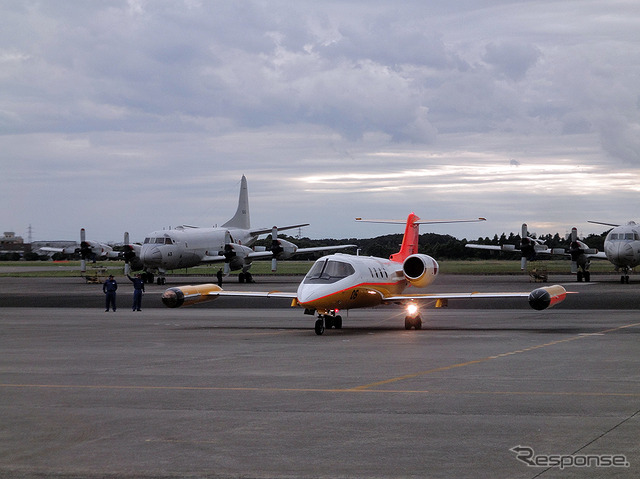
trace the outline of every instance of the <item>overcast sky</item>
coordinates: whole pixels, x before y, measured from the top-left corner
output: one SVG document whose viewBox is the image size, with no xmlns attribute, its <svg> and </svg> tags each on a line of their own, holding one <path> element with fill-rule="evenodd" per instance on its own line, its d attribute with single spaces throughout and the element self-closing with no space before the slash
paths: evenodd
<svg viewBox="0 0 640 479">
<path fill-rule="evenodd" d="M 522 221 L 539 234 L 568 232 L 573 225 L 583 234 L 602 232 L 606 228 L 585 223 L 588 219 L 619 223 L 638 220 L 640 151 L 640 7 L 636 1 L 385 1 L 363 0 L 318 1 L 0 0 L 0 228 L 25 236 L 31 224 L 34 239 L 75 239 L 83 226 L 94 240 L 120 241 L 125 230 L 138 242 L 151 231 L 181 224 L 208 226 L 225 222 L 235 211 L 241 175 L 248 178 L 252 227 L 311 222 L 301 233 L 312 238 L 368 237 L 403 231 L 396 226 L 355 224 L 354 217 L 403 219 L 412 211 L 425 219 L 487 217 L 487 223 L 424 227 L 420 229 L 471 239 L 503 232 L 519 232 Z"/>
</svg>

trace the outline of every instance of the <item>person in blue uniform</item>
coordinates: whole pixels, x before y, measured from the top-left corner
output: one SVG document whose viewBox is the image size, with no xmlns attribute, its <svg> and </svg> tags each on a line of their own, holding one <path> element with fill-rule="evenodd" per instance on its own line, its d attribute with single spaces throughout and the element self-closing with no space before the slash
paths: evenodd
<svg viewBox="0 0 640 479">
<path fill-rule="evenodd" d="M 141 307 L 142 293 L 145 291 L 144 282 L 141 277 L 141 274 L 137 274 L 135 279 L 131 277 L 127 274 L 128 279 L 133 282 L 134 289 L 133 300 L 132 311 L 141 311 Z"/>
<path fill-rule="evenodd" d="M 115 313 L 116 310 L 116 297 L 117 283 L 113 276 L 114 275 L 110 275 L 108 279 L 104 282 L 103 287 L 103 291 L 106 296 L 106 307 L 105 312 L 109 312 L 110 305 Z"/>
</svg>

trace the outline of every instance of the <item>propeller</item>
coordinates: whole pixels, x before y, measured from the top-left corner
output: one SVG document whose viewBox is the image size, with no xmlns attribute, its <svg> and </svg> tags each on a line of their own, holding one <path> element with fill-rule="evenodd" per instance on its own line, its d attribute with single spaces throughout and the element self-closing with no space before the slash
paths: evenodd
<svg viewBox="0 0 640 479">
<path fill-rule="evenodd" d="M 528 232 L 527 224 L 523 222 L 521 232 L 521 270 L 525 270 L 528 261 L 535 260 L 535 247 L 533 239 L 529 237 Z"/>
<path fill-rule="evenodd" d="M 577 239 L 577 228 L 573 227 L 571 231 L 571 240 L 569 252 L 571 256 L 571 273 L 577 273 L 578 271 L 577 259 L 580 252 L 580 248 Z"/>
<path fill-rule="evenodd" d="M 135 257 L 135 253 L 130 245 L 129 241 L 130 241 L 129 233 L 125 231 L 124 236 L 123 256 L 125 261 L 124 271 L 125 275 L 129 275 L 131 271 L 131 262 Z"/>
<path fill-rule="evenodd" d="M 86 261 L 87 257 L 91 254 L 91 250 L 89 245 L 86 241 L 86 236 L 85 229 L 81 227 L 80 234 L 80 244 L 81 266 L 81 272 L 86 272 Z"/>
<path fill-rule="evenodd" d="M 229 231 L 225 231 L 225 244 L 224 249 L 220 254 L 225 257 L 224 273 L 226 277 L 230 272 L 230 263 L 236 255 L 236 254 L 231 244 L 232 240 L 231 236 Z"/>
<path fill-rule="evenodd" d="M 273 226 L 271 235 L 272 241 L 271 249 L 272 253 L 272 264 L 271 269 L 274 273 L 277 269 L 277 256 L 281 254 L 284 250 L 281 245 L 277 238 L 278 230 L 276 226 Z"/>
</svg>

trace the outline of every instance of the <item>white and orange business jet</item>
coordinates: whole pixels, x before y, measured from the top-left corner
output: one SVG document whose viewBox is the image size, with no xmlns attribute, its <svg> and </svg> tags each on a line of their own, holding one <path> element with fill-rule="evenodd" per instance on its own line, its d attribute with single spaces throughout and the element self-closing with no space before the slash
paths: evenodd
<svg viewBox="0 0 640 479">
<path fill-rule="evenodd" d="M 528 297 L 530 306 L 537 310 L 543 310 L 563 301 L 567 293 L 564 287 L 557 285 L 543 287 L 527 292 L 418 293 L 404 294 L 404 290 L 411 286 L 423 289 L 436 279 L 439 269 L 438 261 L 427 255 L 418 253 L 419 225 L 424 224 L 481 221 L 485 219 L 469 220 L 437 220 L 423 221 L 412 212 L 407 218 L 405 231 L 400 251 L 388 259 L 340 254 L 328 255 L 317 260 L 301 282 L 296 292 L 267 292 L 227 291 L 214 284 L 208 284 L 168 288 L 162 295 L 162 301 L 168 307 L 173 308 L 215 299 L 222 296 L 287 298 L 292 300 L 291 305 L 305 308 L 305 314 L 319 314 L 314 326 L 317 335 L 323 334 L 325 329 L 333 327 L 339 330 L 342 326 L 342 317 L 337 314 L 340 310 L 371 307 L 388 304 L 406 304 L 405 329 L 421 329 L 422 321 L 419 311 L 419 303 L 436 300 L 436 307 L 446 306 L 447 301 L 453 299 Z M 399 223 L 394 220 L 358 220 L 385 223 Z"/>
</svg>

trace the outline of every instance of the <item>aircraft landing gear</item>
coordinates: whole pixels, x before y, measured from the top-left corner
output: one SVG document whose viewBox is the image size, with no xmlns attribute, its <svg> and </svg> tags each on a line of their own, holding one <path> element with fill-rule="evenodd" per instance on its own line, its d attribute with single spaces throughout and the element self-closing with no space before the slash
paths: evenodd
<svg viewBox="0 0 640 479">
<path fill-rule="evenodd" d="M 405 329 L 409 331 L 412 327 L 416 330 L 421 330 L 422 326 L 422 320 L 420 315 L 415 315 L 417 316 L 406 316 L 405 319 Z"/>
<path fill-rule="evenodd" d="M 418 305 L 412 302 L 407 305 L 407 315 L 405 318 L 405 329 L 409 331 L 412 327 L 419 331 L 422 327 L 422 320 L 419 311 Z"/>
<path fill-rule="evenodd" d="M 254 281 L 250 272 L 240 272 L 238 276 L 239 283 L 254 283 Z"/>
<path fill-rule="evenodd" d="M 578 282 L 582 282 L 584 278 L 585 283 L 586 282 L 590 282 L 590 272 L 588 271 L 583 271 L 585 272 L 579 271 L 578 270 L 577 276 L 577 280 Z"/>
<path fill-rule="evenodd" d="M 623 269 L 623 273 L 620 278 L 621 284 L 629 284 L 629 274 L 630 268 L 626 267 Z"/>
<path fill-rule="evenodd" d="M 334 310 L 329 314 L 320 314 L 316 320 L 314 330 L 317 335 L 322 335 L 326 329 L 324 328 L 329 329 L 333 328 L 338 329 L 342 329 L 342 318 L 340 315 L 336 315 Z"/>
</svg>

